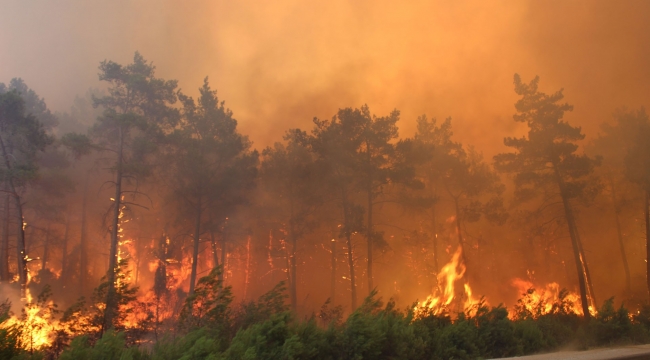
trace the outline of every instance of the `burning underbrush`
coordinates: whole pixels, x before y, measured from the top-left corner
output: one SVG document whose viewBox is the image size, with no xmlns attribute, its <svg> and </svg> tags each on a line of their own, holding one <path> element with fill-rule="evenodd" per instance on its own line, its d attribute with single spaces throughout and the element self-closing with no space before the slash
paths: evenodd
<svg viewBox="0 0 650 360">
<path fill-rule="evenodd" d="M 117 278 L 117 312 L 110 330 L 104 327 L 107 284 L 104 280 L 88 300 L 82 298 L 65 311 L 60 311 L 51 299 L 52 293 L 48 285 L 34 299 L 27 288 L 21 314 L 11 314 L 9 302 L 0 305 L 0 357 L 25 356 L 44 356 L 63 359 L 100 357 L 106 355 L 136 358 L 204 358 L 210 356 L 227 359 L 254 358 L 375 358 L 381 356 L 409 359 L 431 358 L 437 359 L 511 356 L 551 350 L 568 344 L 581 347 L 622 343 L 641 343 L 650 341 L 650 307 L 646 306 L 633 315 L 622 306 L 616 309 L 611 298 L 597 311 L 591 311 L 591 320 L 585 320 L 580 308 L 578 295 L 560 287 L 556 282 L 537 287 L 529 280 L 515 279 L 508 285 L 521 296 L 512 308 L 489 306 L 488 299 L 473 297 L 460 247 L 438 274 L 439 287 L 427 299 L 401 310 L 392 299 L 384 305 L 374 291 L 360 307 L 344 318 L 345 310 L 327 301 L 317 314 L 301 319 L 287 307 L 285 286 L 281 283 L 256 301 L 236 303 L 231 288 L 224 286 L 219 267 L 199 280 L 192 295 L 188 296 L 181 286 L 184 271 L 166 262 L 158 263 L 158 280 L 149 291 L 141 292 L 130 285 L 131 273 L 127 260 L 121 262 Z"/>
<path fill-rule="evenodd" d="M 429 296 L 415 306 L 415 312 L 436 315 L 447 313 L 475 313 L 478 308 L 489 304 L 486 298 L 476 298 L 473 294 L 469 281 L 465 276 L 466 268 L 461 247 L 458 247 L 448 263 L 443 266 L 437 276 L 438 286 L 433 290 L 434 294 Z M 577 293 L 561 288 L 558 283 L 553 282 L 542 285 L 536 285 L 531 281 L 515 278 L 509 283 L 519 297 L 516 304 L 509 312 L 509 317 L 513 319 L 518 318 L 538 318 L 544 315 L 561 313 L 582 316 L 583 312 L 580 306 L 580 298 Z M 589 307 L 591 316 L 597 315 L 593 305 Z"/>
</svg>

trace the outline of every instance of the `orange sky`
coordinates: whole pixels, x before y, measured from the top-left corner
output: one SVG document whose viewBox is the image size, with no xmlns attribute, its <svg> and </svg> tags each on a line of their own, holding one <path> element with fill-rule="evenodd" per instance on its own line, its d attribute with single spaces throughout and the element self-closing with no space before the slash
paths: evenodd
<svg viewBox="0 0 650 360">
<path fill-rule="evenodd" d="M 0 20 L 0 81 L 7 82 L 13 77 L 22 77 L 56 110 L 66 110 L 75 95 L 97 85 L 97 66 L 104 58 L 127 64 L 137 49 L 157 66 L 159 77 L 178 79 L 183 90 L 193 95 L 206 75 L 238 119 L 243 133 L 249 134 L 258 149 L 278 139 L 288 127 L 310 128 L 313 116 L 329 118 L 338 108 L 368 104 L 375 114 L 384 115 L 394 108 L 402 110 L 402 135 L 412 136 L 416 116 L 423 113 L 440 118 L 452 116 L 458 139 L 475 144 L 488 155 L 501 150 L 502 138 L 517 131 L 512 118 L 516 98 L 512 84 L 513 73 L 518 72 L 527 81 L 540 74 L 542 91 L 552 92 L 564 86 L 567 101 L 576 106 L 569 120 L 584 127 L 587 134 L 595 134 L 601 121 L 607 120 L 617 106 L 636 108 L 650 103 L 650 1 L 436 1 L 340 0 L 318 1 L 278 0 L 274 1 L 154 0 L 119 0 L 102 2 L 71 0 L 67 2 L 4 0 Z"/>
</svg>

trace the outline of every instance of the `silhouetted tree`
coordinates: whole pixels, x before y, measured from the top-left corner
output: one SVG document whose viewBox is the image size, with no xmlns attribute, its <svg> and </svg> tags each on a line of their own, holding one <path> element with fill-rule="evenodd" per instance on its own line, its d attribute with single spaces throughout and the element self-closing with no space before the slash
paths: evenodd
<svg viewBox="0 0 650 360">
<path fill-rule="evenodd" d="M 316 226 L 315 212 L 323 202 L 323 187 L 322 180 L 325 176 L 308 147 L 306 142 L 307 134 L 299 130 L 289 130 L 285 136 L 286 145 L 282 143 L 275 143 L 273 147 L 266 148 L 262 153 L 263 157 L 260 174 L 261 181 L 270 198 L 268 209 L 286 231 L 289 245 L 289 265 L 288 274 L 289 296 L 293 309 L 296 310 L 297 304 L 297 265 L 298 261 L 297 256 L 298 241 Z"/>
<path fill-rule="evenodd" d="M 36 178 L 38 170 L 37 154 L 43 151 L 47 145 L 52 142 L 52 138 L 47 135 L 43 126 L 34 115 L 26 113 L 25 101 L 21 98 L 21 94 L 15 89 L 8 92 L 4 84 L 0 84 L 0 148 L 2 152 L 3 166 L 0 170 L 0 176 L 6 185 L 4 190 L 14 199 L 17 233 L 17 269 L 22 290 L 24 291 L 27 283 L 27 262 L 29 258 L 26 252 L 22 191 L 28 182 Z M 9 234 L 7 229 L 4 234 Z"/>
<path fill-rule="evenodd" d="M 354 194 L 359 184 L 359 170 L 360 162 L 357 156 L 363 140 L 360 135 L 363 130 L 363 115 L 361 110 L 343 109 L 330 120 L 324 120 L 314 119 L 315 126 L 310 137 L 311 148 L 318 156 L 321 166 L 327 169 L 328 179 L 333 185 L 332 197 L 336 200 L 341 211 L 342 224 L 340 224 L 339 238 L 346 238 L 347 260 L 350 272 L 351 302 L 352 309 L 356 308 L 357 303 L 354 248 L 352 241 L 352 235 L 364 231 L 363 218 L 364 208 L 353 201 Z"/>
<path fill-rule="evenodd" d="M 626 280 L 626 290 L 630 295 L 631 289 L 631 279 L 629 266 L 625 248 L 621 220 L 621 214 L 630 208 L 630 201 L 642 200 L 644 196 L 638 193 L 638 188 L 631 189 L 635 181 L 639 186 L 637 175 L 639 169 L 635 166 L 643 166 L 634 162 L 639 159 L 638 154 L 639 136 L 645 136 L 644 131 L 648 124 L 648 118 L 643 109 L 637 111 L 617 110 L 614 114 L 614 124 L 604 123 L 601 127 L 603 132 L 593 143 L 590 150 L 595 153 L 603 156 L 603 163 L 601 167 L 601 172 L 606 180 L 610 193 L 616 227 L 617 236 Z M 606 207 L 611 208 L 609 200 Z"/>
<path fill-rule="evenodd" d="M 467 151 L 462 149 L 446 157 L 441 164 L 441 168 L 445 173 L 441 180 L 447 193 L 454 203 L 456 230 L 458 240 L 463 252 L 462 257 L 466 263 L 466 251 L 465 240 L 462 233 L 462 221 L 477 222 L 483 215 L 490 221 L 499 224 L 503 224 L 507 218 L 501 195 L 505 189 L 498 176 L 474 149 L 470 147 Z"/>
<path fill-rule="evenodd" d="M 413 149 L 409 152 L 408 156 L 411 160 L 417 162 L 417 166 L 418 176 L 424 179 L 426 192 L 428 193 L 424 196 L 430 200 L 425 203 L 430 206 L 431 226 L 434 267 L 435 275 L 439 270 L 438 243 L 438 205 L 440 197 L 439 192 L 442 185 L 442 180 L 445 174 L 445 165 L 447 158 L 452 157 L 457 153 L 462 151 L 462 146 L 450 139 L 453 134 L 451 127 L 451 118 L 448 118 L 437 126 L 437 119 L 433 119 L 429 120 L 425 115 L 421 115 L 417 120 L 417 131 L 413 140 Z"/>
<path fill-rule="evenodd" d="M 625 173 L 627 178 L 641 188 L 644 194 L 643 199 L 643 208 L 645 225 L 647 280 L 648 289 L 650 292 L 650 263 L 647 262 L 650 260 L 650 145 L 647 140 L 650 139 L 650 122 L 643 108 L 635 113 L 629 113 L 624 115 L 619 118 L 619 123 L 623 126 L 631 127 L 630 131 L 636 133 L 628 149 L 625 158 Z"/>
<path fill-rule="evenodd" d="M 572 201 L 592 199 L 599 189 L 598 183 L 591 176 L 598 161 L 576 152 L 578 148 L 576 142 L 584 138 L 580 128 L 571 126 L 568 122 L 562 120 L 565 112 L 572 110 L 572 106 L 566 103 L 560 103 L 564 96 L 561 90 L 550 95 L 538 91 L 538 76 L 527 84 L 523 83 L 517 74 L 514 78 L 515 92 L 522 97 L 514 104 L 517 112 L 514 116 L 514 121 L 526 123 L 529 128 L 528 135 L 520 138 L 505 138 L 504 142 L 506 146 L 514 148 L 514 152 L 495 155 L 496 166 L 498 170 L 515 174 L 515 197 L 520 200 L 529 200 L 543 194 L 545 190 L 552 190 L 561 200 L 571 240 L 578 277 L 583 312 L 586 319 L 590 316 L 587 294 L 589 281 L 587 263 L 578 232 Z"/>
<path fill-rule="evenodd" d="M 112 199 L 110 226 L 111 231 L 110 244 L 109 267 L 107 278 L 106 305 L 104 328 L 107 329 L 113 326 L 113 320 L 117 306 L 113 299 L 115 295 L 115 277 L 117 266 L 117 252 L 121 214 L 126 205 L 137 205 L 123 199 L 125 193 L 134 196 L 141 194 L 136 183 L 149 173 L 150 169 L 147 165 L 147 158 L 154 152 L 156 141 L 161 138 L 162 128 L 166 125 L 173 124 L 177 117 L 177 111 L 169 106 L 176 101 L 176 81 L 167 81 L 155 77 L 155 67 L 136 52 L 133 63 L 125 66 L 111 61 L 103 61 L 99 67 L 99 79 L 109 84 L 108 95 L 94 98 L 94 106 L 101 106 L 104 110 L 91 131 L 91 136 L 96 140 L 95 147 L 115 155 L 110 168 L 116 178 L 112 183 L 116 191 Z M 135 188 L 127 190 L 124 185 L 135 184 Z"/>
<path fill-rule="evenodd" d="M 232 112 L 224 107 L 224 102 L 219 102 L 216 92 L 211 89 L 207 77 L 201 89 L 198 104 L 189 96 L 179 95 L 183 106 L 181 122 L 168 137 L 171 176 L 169 180 L 173 195 L 194 219 L 192 268 L 189 293 L 193 294 L 196 281 L 200 236 L 205 230 L 207 220 L 223 222 L 228 215 L 237 206 L 246 201 L 246 192 L 253 187 L 257 172 L 258 152 L 250 150 L 249 139 L 237 132 L 237 122 L 232 116 Z"/>
</svg>

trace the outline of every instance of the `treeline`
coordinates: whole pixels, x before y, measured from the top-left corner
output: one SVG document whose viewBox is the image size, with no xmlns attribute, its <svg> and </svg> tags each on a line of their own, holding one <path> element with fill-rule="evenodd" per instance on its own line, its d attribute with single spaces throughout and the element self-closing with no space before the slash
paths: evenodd
<svg viewBox="0 0 650 360">
<path fill-rule="evenodd" d="M 585 143 L 582 130 L 563 119 L 573 106 L 563 102 L 563 91 L 547 94 L 538 90 L 538 77 L 527 83 L 515 74 L 515 120 L 526 134 L 503 140 L 509 150 L 488 161 L 477 148 L 454 140 L 451 121 L 419 116 L 415 135 L 407 139 L 398 134 L 399 110 L 384 116 L 373 115 L 367 106 L 341 109 L 330 119 L 314 119 L 311 129 L 288 129 L 282 140 L 260 151 L 237 129 L 237 121 L 206 78 L 196 99 L 182 92 L 175 81 L 156 78 L 154 66 L 137 53 L 128 66 L 105 60 L 99 66 L 99 78 L 106 86 L 77 99 L 69 112 L 53 114 L 39 96 L 19 79 L 0 85 L 0 135 L 3 194 L 0 254 L 0 286 L 25 298 L 51 287 L 54 300 L 91 319 L 94 342 L 110 329 L 142 331 L 139 337 L 172 329 L 198 294 L 201 275 L 221 267 L 217 282 L 229 284 L 244 302 L 268 290 L 269 285 L 286 280 L 289 304 L 294 314 L 307 315 L 326 299 L 357 315 L 359 293 L 372 295 L 374 288 L 407 304 L 422 296 L 442 292 L 441 270 L 457 247 L 465 283 L 480 286 L 477 293 L 505 297 L 493 286 L 521 276 L 539 286 L 554 281 L 579 291 L 582 314 L 586 317 L 598 306 L 597 294 L 607 298 L 614 292 L 634 306 L 647 301 L 649 285 L 639 284 L 647 258 L 625 248 L 645 245 L 631 235 L 649 237 L 650 124 L 645 110 L 619 110 L 593 141 Z M 605 272 L 622 274 L 625 281 L 599 280 L 593 276 L 596 265 L 587 259 L 601 252 L 614 261 Z M 374 309 L 367 314 L 392 314 L 412 330 L 409 314 Z M 90 302 L 75 302 L 78 296 L 90 297 Z M 496 317 L 499 310 L 485 310 Z"/>
</svg>

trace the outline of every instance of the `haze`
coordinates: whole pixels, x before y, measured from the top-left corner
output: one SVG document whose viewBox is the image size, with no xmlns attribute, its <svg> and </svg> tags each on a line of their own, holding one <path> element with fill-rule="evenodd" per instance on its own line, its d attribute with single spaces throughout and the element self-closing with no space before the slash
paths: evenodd
<svg viewBox="0 0 650 360">
<path fill-rule="evenodd" d="M 313 117 L 330 118 L 338 108 L 368 104 L 375 114 L 384 114 L 397 107 L 402 113 L 401 134 L 412 135 L 415 118 L 422 113 L 454 119 L 454 131 L 460 141 L 470 141 L 488 155 L 500 150 L 503 136 L 516 132 L 511 117 L 516 96 L 512 91 L 512 74 L 518 72 L 525 78 L 542 77 L 542 90 L 549 92 L 562 88 L 575 109 L 569 119 L 593 136 L 601 122 L 608 119 L 615 108 L 623 106 L 634 108 L 646 104 L 650 88 L 650 3 L 643 1 L 412 1 L 407 4 L 391 1 L 187 1 L 156 0 L 95 2 L 82 1 L 33 1 L 3 0 L 0 15 L 0 82 L 21 76 L 54 110 L 67 111 L 75 95 L 84 93 L 89 87 L 100 87 L 97 77 L 99 61 L 107 59 L 127 64 L 136 50 L 155 63 L 159 77 L 179 80 L 180 87 L 192 95 L 206 74 L 241 124 L 241 132 L 248 134 L 258 148 L 268 145 L 290 127 L 308 127 Z"/>
</svg>

